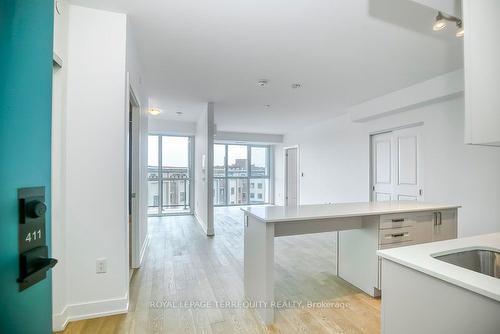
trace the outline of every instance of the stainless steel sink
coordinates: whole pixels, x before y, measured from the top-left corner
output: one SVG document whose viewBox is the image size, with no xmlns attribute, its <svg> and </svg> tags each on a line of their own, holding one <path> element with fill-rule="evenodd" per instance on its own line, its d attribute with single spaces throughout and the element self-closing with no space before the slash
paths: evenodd
<svg viewBox="0 0 500 334">
<path fill-rule="evenodd" d="M 494 277 L 500 278 L 500 253 L 495 251 L 478 249 L 473 250 L 464 251 L 438 256 L 434 256 L 436 259 L 474 271 L 480 273 Z"/>
</svg>

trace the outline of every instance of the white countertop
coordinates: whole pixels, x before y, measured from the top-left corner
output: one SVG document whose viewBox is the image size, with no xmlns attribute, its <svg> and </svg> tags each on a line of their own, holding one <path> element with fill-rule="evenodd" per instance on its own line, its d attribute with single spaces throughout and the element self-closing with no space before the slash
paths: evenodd
<svg viewBox="0 0 500 334">
<path fill-rule="evenodd" d="M 490 234 L 450 240 L 410 246 L 377 251 L 377 254 L 383 258 L 400 264 L 424 273 L 442 280 L 496 300 L 500 302 L 500 279 L 483 274 L 435 259 L 430 255 L 442 255 L 472 249 L 481 249 L 494 250 L 500 252 L 500 233 Z"/>
<path fill-rule="evenodd" d="M 245 207 L 241 209 L 247 214 L 265 222 L 283 222 L 305 220 L 311 220 L 348 217 L 364 216 L 423 211 L 441 210 L 458 208 L 461 206 L 453 205 L 445 205 L 411 201 L 388 201 L 384 202 L 369 202 L 310 205 L 288 206 L 259 206 Z"/>
</svg>

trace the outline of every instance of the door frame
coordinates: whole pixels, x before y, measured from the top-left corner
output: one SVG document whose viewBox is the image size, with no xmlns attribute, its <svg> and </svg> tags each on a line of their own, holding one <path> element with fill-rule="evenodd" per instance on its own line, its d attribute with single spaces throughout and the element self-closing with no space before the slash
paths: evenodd
<svg viewBox="0 0 500 334">
<path fill-rule="evenodd" d="M 283 197 L 284 201 L 284 206 L 288 205 L 287 204 L 287 193 L 288 189 L 287 185 L 288 175 L 287 163 L 287 159 L 286 155 L 288 150 L 292 149 L 296 149 L 297 151 L 297 159 L 296 163 L 297 169 L 297 205 L 300 205 L 300 179 L 301 175 L 300 168 L 300 149 L 298 143 L 297 145 L 293 145 L 287 146 L 283 148 L 283 166 L 284 174 L 283 172 L 284 177 L 283 184 L 284 193 Z"/>
<path fill-rule="evenodd" d="M 141 163 L 140 155 L 141 149 L 140 145 L 141 129 L 141 104 L 132 86 L 129 73 L 127 73 L 126 114 L 126 159 L 125 163 L 127 172 L 125 176 L 126 178 L 126 192 L 125 196 L 127 212 L 125 217 L 129 218 L 129 177 L 130 173 L 129 166 L 129 154 L 130 150 L 129 143 L 129 138 L 130 134 L 129 127 L 129 122 L 136 120 L 135 126 L 137 127 L 136 135 L 132 137 L 133 144 L 136 148 L 135 158 L 132 162 L 133 167 L 132 172 L 132 185 L 136 196 L 132 198 L 131 231 L 129 229 L 129 224 L 127 218 L 127 260 L 130 255 L 129 268 L 134 269 L 139 268 L 141 260 L 140 257 L 140 238 L 139 234 L 140 230 L 140 216 L 141 190 Z M 129 105 L 132 104 L 132 113 L 136 115 L 130 120 Z"/>
<path fill-rule="evenodd" d="M 380 134 L 389 133 L 399 130 L 421 127 L 423 128 L 425 122 L 417 122 L 399 126 L 379 130 L 371 131 L 369 134 L 369 138 L 368 142 L 369 148 L 369 182 L 368 186 L 369 196 L 369 201 L 374 201 L 373 194 L 374 181 L 373 178 L 373 137 Z M 419 171 L 419 175 L 421 176 L 420 182 L 420 186 L 423 191 L 420 198 L 422 202 L 424 199 L 425 191 L 424 184 L 423 171 Z M 420 151 L 419 156 L 421 160 L 421 164 L 423 167 L 423 157 Z"/>
</svg>

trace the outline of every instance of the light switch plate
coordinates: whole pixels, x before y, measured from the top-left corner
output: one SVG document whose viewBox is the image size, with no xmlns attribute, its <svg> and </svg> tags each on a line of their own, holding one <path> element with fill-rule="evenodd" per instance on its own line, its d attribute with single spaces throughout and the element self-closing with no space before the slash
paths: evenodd
<svg viewBox="0 0 500 334">
<path fill-rule="evenodd" d="M 107 271 L 107 259 L 105 258 L 98 258 L 96 261 L 96 273 L 106 273 Z"/>
</svg>

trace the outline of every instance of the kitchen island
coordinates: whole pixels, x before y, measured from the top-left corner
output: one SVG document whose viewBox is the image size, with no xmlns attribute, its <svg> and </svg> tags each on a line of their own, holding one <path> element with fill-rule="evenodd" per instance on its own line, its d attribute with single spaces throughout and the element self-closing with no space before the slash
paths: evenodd
<svg viewBox="0 0 500 334">
<path fill-rule="evenodd" d="M 354 254 L 340 254 L 343 250 L 338 249 L 337 262 L 339 276 L 359 287 L 373 297 L 380 286 L 380 265 L 376 253 L 378 249 L 387 248 L 391 245 L 395 247 L 419 242 L 419 237 L 438 230 L 438 226 L 445 226 L 449 237 L 456 237 L 457 206 L 407 201 L 389 201 L 387 202 L 372 202 L 319 205 L 279 206 L 258 206 L 242 208 L 245 214 L 244 221 L 244 286 L 246 299 L 250 301 L 265 324 L 274 322 L 274 237 L 337 231 L 361 231 L 361 235 L 347 235 L 344 241 L 340 235 L 341 244 L 348 244 L 356 250 Z M 343 270 L 342 261 L 349 261 L 350 257 L 356 257 L 354 261 Z M 345 253 L 350 253 L 349 248 L 345 248 Z"/>
<path fill-rule="evenodd" d="M 377 253 L 383 260 L 383 290 L 381 322 L 383 334 L 452 333 L 456 334 L 485 333 L 495 334 L 500 332 L 500 233 L 490 234 L 412 246 L 396 249 L 381 250 Z"/>
</svg>

